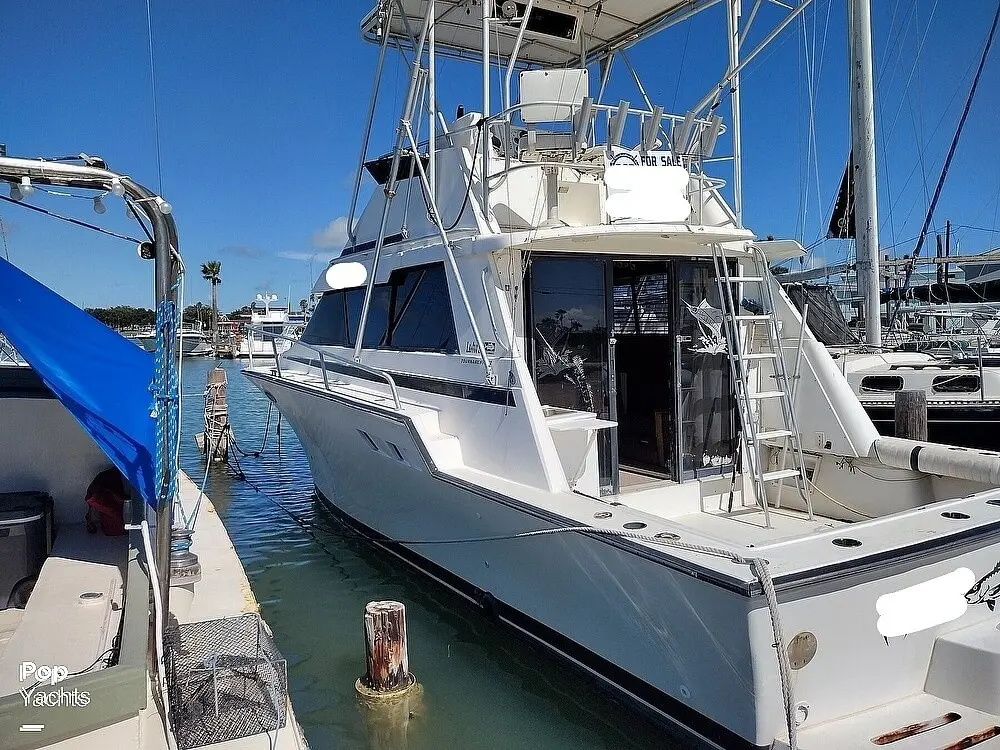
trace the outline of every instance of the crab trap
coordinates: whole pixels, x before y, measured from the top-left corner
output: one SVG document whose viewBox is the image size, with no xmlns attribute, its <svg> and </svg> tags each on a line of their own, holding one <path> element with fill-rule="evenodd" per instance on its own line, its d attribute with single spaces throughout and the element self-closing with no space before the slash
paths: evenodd
<svg viewBox="0 0 1000 750">
<path fill-rule="evenodd" d="M 259 615 L 250 613 L 239 616 L 184 624 L 170 630 L 165 638 L 168 688 L 171 713 L 171 724 L 180 750 L 184 750 L 277 730 L 285 725 L 287 701 L 287 666 Z"/>
</svg>

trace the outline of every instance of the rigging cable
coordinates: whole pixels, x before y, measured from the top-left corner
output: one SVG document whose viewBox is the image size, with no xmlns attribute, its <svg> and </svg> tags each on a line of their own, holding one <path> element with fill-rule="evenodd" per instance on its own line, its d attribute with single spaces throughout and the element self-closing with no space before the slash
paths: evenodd
<svg viewBox="0 0 1000 750">
<path fill-rule="evenodd" d="M 143 241 L 133 237 L 117 233 L 84 221 L 65 216 L 25 202 L 15 200 L 6 196 L 0 195 L 0 200 L 40 213 L 80 226 L 117 238 L 139 244 Z"/>
<path fill-rule="evenodd" d="M 146 8 L 149 56 L 152 111 L 158 183 L 158 193 L 162 195 L 162 172 L 159 128 L 157 108 L 154 60 L 154 50 L 151 17 L 151 0 L 146 0 Z"/>
<path fill-rule="evenodd" d="M 938 201 L 964 126 L 969 114 L 974 97 L 994 39 L 1000 15 L 1000 0 L 998 0 L 997 6 L 990 29 L 977 70 L 958 125 L 937 184 L 933 198 L 928 210 L 921 233 L 911 257 L 911 262 L 906 267 L 906 273 L 901 291 L 905 292 L 908 287 L 915 264 L 912 261 L 916 259 L 922 247 Z M 889 320 L 889 326 L 890 330 L 899 312 L 902 296 L 900 294 Z"/>
</svg>

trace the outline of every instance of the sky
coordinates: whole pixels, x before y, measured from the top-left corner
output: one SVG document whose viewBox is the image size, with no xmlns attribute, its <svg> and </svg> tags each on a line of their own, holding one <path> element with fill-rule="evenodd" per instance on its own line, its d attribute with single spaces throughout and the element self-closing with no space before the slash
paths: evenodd
<svg viewBox="0 0 1000 750">
<path fill-rule="evenodd" d="M 342 245 L 378 48 L 361 41 L 357 26 L 375 0 L 286 0 L 280 3 L 249 3 L 244 0 L 150 0 L 155 81 L 155 119 L 146 3 L 139 0 L 108 0 L 85 4 L 60 0 L 32 3 L 0 0 L 0 139 L 11 156 L 31 157 L 91 153 L 163 195 L 172 205 L 187 270 L 185 304 L 210 300 L 210 288 L 197 271 L 204 261 L 222 262 L 221 310 L 239 309 L 265 290 L 296 302 L 307 295 L 315 277 Z M 822 240 L 849 151 L 846 2 L 818 0 L 751 64 L 742 79 L 744 223 L 760 237 L 795 238 L 811 249 L 808 265 L 832 262 L 850 252 L 850 242 Z M 993 0 L 873 0 L 881 247 L 898 255 L 912 251 L 965 100 L 995 9 Z M 136 258 L 135 246 L 0 202 L 0 253 L 79 306 L 151 305 L 152 266 Z M 951 219 L 959 252 L 974 253 L 1000 245 L 1000 156 L 995 129 L 1000 113 L 1000 48 L 992 52 L 931 227 Z M 652 100 L 681 115 L 716 84 L 725 71 L 725 15 L 718 5 L 685 24 L 642 42 L 628 53 Z M 402 62 L 389 56 L 370 157 L 390 149 L 407 78 Z M 481 100 L 477 66 L 446 60 L 437 68 L 441 110 L 450 115 L 460 102 L 471 112 Z M 89 201 L 35 193 L 31 203 L 135 237 L 142 232 L 109 195 L 107 213 L 97 216 Z M 616 64 L 605 100 L 642 101 L 625 67 Z M 782 15 L 781 9 L 765 2 L 747 41 L 748 51 Z M 711 172 L 731 182 L 732 166 L 721 162 Z M 716 152 L 729 152 L 725 136 Z"/>
</svg>

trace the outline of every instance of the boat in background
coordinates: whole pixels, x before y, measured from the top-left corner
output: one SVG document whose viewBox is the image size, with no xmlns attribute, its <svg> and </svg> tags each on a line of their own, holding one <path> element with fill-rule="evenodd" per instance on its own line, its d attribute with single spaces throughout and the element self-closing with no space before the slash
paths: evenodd
<svg viewBox="0 0 1000 750">
<path fill-rule="evenodd" d="M 258 294 L 250 306 L 250 317 L 235 346 L 235 356 L 239 358 L 259 357 L 264 358 L 282 354 L 290 347 L 292 342 L 299 337 L 304 329 L 306 318 L 304 312 L 291 312 L 287 306 L 276 306 L 272 304 L 278 300 L 277 294 Z"/>
<path fill-rule="evenodd" d="M 183 357 L 198 357 L 209 356 L 214 353 L 211 338 L 200 321 L 182 323 L 177 333 L 177 337 Z M 123 335 L 148 352 L 154 352 L 156 348 L 156 337 L 155 332 L 152 328 L 143 330 L 128 332 Z"/>
</svg>

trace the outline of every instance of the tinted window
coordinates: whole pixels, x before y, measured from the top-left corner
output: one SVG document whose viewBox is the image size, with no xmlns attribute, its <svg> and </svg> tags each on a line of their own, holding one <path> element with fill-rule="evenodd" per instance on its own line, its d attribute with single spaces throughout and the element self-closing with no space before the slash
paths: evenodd
<svg viewBox="0 0 1000 750">
<path fill-rule="evenodd" d="M 346 291 L 346 297 L 347 319 L 348 329 L 347 338 L 349 346 L 354 346 L 355 342 L 356 333 L 358 329 L 365 292 L 365 288 L 357 288 Z"/>
<path fill-rule="evenodd" d="M 384 348 L 413 351 L 459 352 L 446 276 L 442 264 L 393 272 L 388 284 L 377 285 L 373 290 L 364 337 L 364 348 Z M 301 339 L 303 343 L 318 345 L 354 346 L 359 325 L 365 292 L 364 287 L 343 291 L 328 292 L 321 299 Z"/>
<path fill-rule="evenodd" d="M 348 341 L 346 321 L 345 294 L 341 292 L 328 292 L 320 300 L 301 338 L 302 343 L 321 345 L 348 346 Z"/>
<path fill-rule="evenodd" d="M 378 348 L 386 346 L 389 311 L 392 298 L 392 288 L 388 285 L 377 285 L 373 290 L 367 320 L 365 327 L 363 344 L 363 348 Z M 356 336 L 357 324 L 351 327 L 352 339 Z M 360 318 L 360 303 L 359 305 L 359 320 Z M 360 300 L 363 304 L 363 295 Z"/>
<path fill-rule="evenodd" d="M 980 387 L 980 380 L 978 375 L 949 375 L 945 376 L 938 376 L 934 378 L 932 387 L 935 392 L 965 393 L 978 391 Z"/>
<path fill-rule="evenodd" d="M 446 275 L 442 265 L 411 269 L 395 275 L 391 283 L 393 291 L 392 306 L 392 323 L 384 345 L 398 350 L 456 352 L 458 348 Z"/>
<path fill-rule="evenodd" d="M 891 392 L 903 389 L 903 378 L 899 376 L 865 376 L 861 382 L 861 390 L 866 391 Z"/>
</svg>

